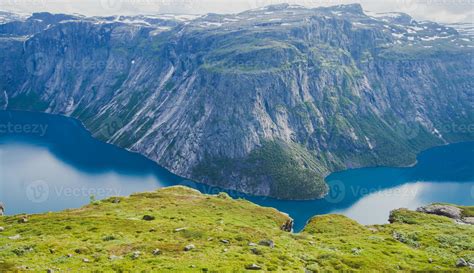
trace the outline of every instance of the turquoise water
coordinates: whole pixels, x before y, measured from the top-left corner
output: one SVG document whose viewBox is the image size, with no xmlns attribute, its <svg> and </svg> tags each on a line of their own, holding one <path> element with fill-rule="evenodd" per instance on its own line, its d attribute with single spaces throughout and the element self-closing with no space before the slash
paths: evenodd
<svg viewBox="0 0 474 273">
<path fill-rule="evenodd" d="M 0 201 L 6 205 L 6 214 L 37 213 L 79 207 L 88 203 L 92 194 L 98 199 L 110 196 L 123 195 L 174 185 L 186 185 L 197 189 L 205 193 L 219 193 L 222 189 L 193 182 L 174 175 L 144 157 L 96 140 L 76 120 L 44 114 L 23 112 L 0 111 Z M 377 224 L 387 222 L 389 211 L 395 208 L 405 207 L 413 209 L 419 206 L 434 202 L 445 202 L 467 205 L 474 205 L 474 141 L 433 148 L 420 154 L 417 165 L 411 168 L 367 168 L 344 171 L 330 175 L 327 179 L 332 193 L 322 200 L 304 201 L 284 201 L 261 197 L 249 196 L 238 192 L 226 191 L 234 197 L 244 198 L 264 206 L 270 206 L 287 213 L 295 219 L 295 230 L 299 231 L 312 216 L 321 214 L 338 213 L 346 215 L 364 224 Z"/>
</svg>

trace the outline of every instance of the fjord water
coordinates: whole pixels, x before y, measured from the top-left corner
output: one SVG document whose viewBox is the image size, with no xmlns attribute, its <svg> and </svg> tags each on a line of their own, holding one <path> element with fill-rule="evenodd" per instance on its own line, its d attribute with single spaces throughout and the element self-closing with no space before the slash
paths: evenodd
<svg viewBox="0 0 474 273">
<path fill-rule="evenodd" d="M 195 188 L 204 193 L 214 194 L 225 190 L 190 181 L 177 176 L 142 156 L 99 141 L 92 137 L 77 120 L 58 116 L 36 113 L 9 111 L 0 111 L 0 201 L 6 205 L 6 214 L 37 213 L 75 208 L 89 203 L 92 195 L 97 199 L 120 195 L 128 195 L 135 192 L 150 191 L 162 187 L 177 185 L 183 185 Z M 321 214 L 334 213 L 344 214 L 364 224 L 378 224 L 387 222 L 389 211 L 395 208 L 405 207 L 413 209 L 419 206 L 435 202 L 444 202 L 462 205 L 474 205 L 474 141 L 433 148 L 420 154 L 416 166 L 409 168 L 367 168 L 350 170 L 332 174 L 326 179 L 332 191 L 324 200 L 300 201 L 286 201 L 246 195 L 238 192 L 226 191 L 234 197 L 244 198 L 261 205 L 272 207 L 289 214 L 295 221 L 295 230 L 299 231 L 312 216 Z"/>
</svg>

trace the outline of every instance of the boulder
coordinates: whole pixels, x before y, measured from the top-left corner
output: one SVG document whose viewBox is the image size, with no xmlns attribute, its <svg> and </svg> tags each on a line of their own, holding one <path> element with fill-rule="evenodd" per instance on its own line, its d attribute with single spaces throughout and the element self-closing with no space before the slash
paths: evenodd
<svg viewBox="0 0 474 273">
<path fill-rule="evenodd" d="M 185 246 L 184 250 L 186 251 L 190 251 L 196 248 L 195 247 L 193 244 L 191 244 L 186 246 Z"/>
<path fill-rule="evenodd" d="M 18 234 L 13 236 L 7 237 L 11 240 L 19 240 L 21 237 L 22 236 Z"/>
<path fill-rule="evenodd" d="M 134 259 L 134 260 L 139 258 L 141 254 L 141 252 L 140 251 L 136 251 L 132 253 L 131 258 Z"/>
<path fill-rule="evenodd" d="M 155 217 L 150 215 L 144 215 L 142 219 L 146 221 L 151 221 L 155 220 Z"/>
<path fill-rule="evenodd" d="M 463 258 L 459 258 L 456 262 L 456 267 L 465 267 L 469 266 L 468 262 L 464 259 Z"/>
<path fill-rule="evenodd" d="M 4 227 L 0 227 L 0 232 L 6 231 L 5 230 L 5 228 Z"/>
<path fill-rule="evenodd" d="M 427 206 L 421 207 L 416 210 L 419 212 L 425 213 L 427 214 L 431 214 L 448 217 L 449 218 L 458 220 L 462 218 L 462 211 L 461 209 L 454 206 L 448 205 L 429 205 Z"/>
<path fill-rule="evenodd" d="M 261 266 L 260 266 L 256 264 L 249 264 L 251 265 L 247 265 L 245 268 L 245 269 L 250 270 L 260 270 L 262 269 Z"/>
<path fill-rule="evenodd" d="M 274 242 L 271 240 L 265 239 L 267 240 L 263 240 L 259 242 L 259 245 L 264 246 L 271 247 L 269 248 L 274 248 L 275 246 Z"/>
<path fill-rule="evenodd" d="M 155 256 L 160 255 L 161 254 L 161 250 L 160 249 L 157 249 L 153 250 L 152 254 Z"/>
<path fill-rule="evenodd" d="M 462 217 L 462 222 L 466 224 L 473 225 L 474 225 L 474 217 L 464 217 L 463 219 Z"/>
<path fill-rule="evenodd" d="M 3 216 L 5 211 L 5 207 L 3 203 L 0 202 L 0 216 Z"/>
<path fill-rule="evenodd" d="M 110 257 L 109 255 L 109 260 L 114 261 L 123 259 L 123 257 L 121 256 L 111 255 Z"/>
</svg>

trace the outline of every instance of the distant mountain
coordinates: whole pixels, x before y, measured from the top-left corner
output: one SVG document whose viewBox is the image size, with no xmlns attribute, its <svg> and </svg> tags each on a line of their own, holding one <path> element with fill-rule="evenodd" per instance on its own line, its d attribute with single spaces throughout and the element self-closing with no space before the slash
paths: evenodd
<svg viewBox="0 0 474 273">
<path fill-rule="evenodd" d="M 30 110 L 67 115 L 80 119 L 96 137 L 149 157 L 176 174 L 203 182 L 249 193 L 291 199 L 321 198 L 328 191 L 323 177 L 333 171 L 364 166 L 413 164 L 417 152 L 435 145 L 474 139 L 473 90 L 474 79 L 472 35 L 434 22 L 418 22 L 403 13 L 366 14 L 359 4 L 311 9 L 284 4 L 228 15 L 210 14 L 203 16 L 164 15 L 124 17 L 87 17 L 57 14 L 37 13 L 28 18 L 0 24 L 0 108 Z"/>
</svg>

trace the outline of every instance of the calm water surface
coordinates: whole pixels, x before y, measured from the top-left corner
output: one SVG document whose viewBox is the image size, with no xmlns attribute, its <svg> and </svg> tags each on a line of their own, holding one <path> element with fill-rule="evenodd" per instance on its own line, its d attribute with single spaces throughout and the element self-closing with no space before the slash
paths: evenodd
<svg viewBox="0 0 474 273">
<path fill-rule="evenodd" d="M 90 202 L 90 196 L 100 199 L 110 196 L 128 195 L 134 192 L 148 191 L 167 186 L 184 185 L 195 188 L 205 193 L 217 193 L 224 190 L 187 180 L 172 174 L 144 157 L 96 140 L 75 120 L 57 116 L 36 113 L 0 111 L 0 201 L 5 204 L 9 215 L 23 213 L 38 213 L 79 207 Z M 346 215 L 364 224 L 378 224 L 387 222 L 389 211 L 395 208 L 405 207 L 413 209 L 433 202 L 445 202 L 467 205 L 474 205 L 474 141 L 434 148 L 420 154 L 417 166 L 410 168 L 366 168 L 335 173 L 326 178 L 331 188 L 331 194 L 322 200 L 306 201 L 284 201 L 246 195 L 236 192 L 227 192 L 233 196 L 247 199 L 260 205 L 273 207 L 288 214 L 295 219 L 295 230 L 299 231 L 310 217 L 318 214 L 337 213 Z"/>
</svg>

